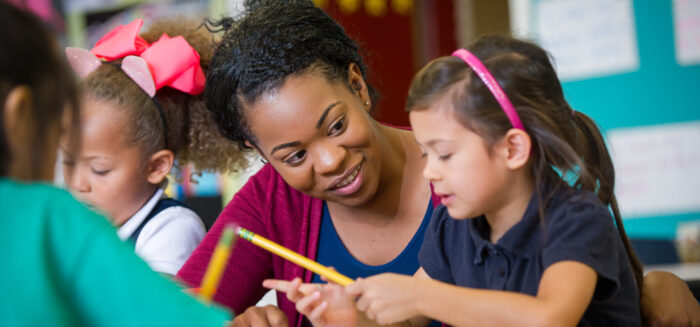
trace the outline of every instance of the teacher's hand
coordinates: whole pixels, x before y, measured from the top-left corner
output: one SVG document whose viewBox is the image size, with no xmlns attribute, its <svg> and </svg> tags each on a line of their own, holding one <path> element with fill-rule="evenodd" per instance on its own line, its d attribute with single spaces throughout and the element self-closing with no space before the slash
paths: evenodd
<svg viewBox="0 0 700 327">
<path fill-rule="evenodd" d="M 697 301 L 693 296 L 687 284 L 675 275 L 668 272 L 660 271 L 652 271 L 645 276 L 643 281 L 641 299 L 641 307 L 644 320 L 646 326 L 654 327 L 661 326 L 700 326 L 700 306 Z"/>
<path fill-rule="evenodd" d="M 239 315 L 236 315 L 231 325 L 234 327 L 288 327 L 289 325 L 286 315 L 277 307 L 273 305 L 269 305 L 262 307 L 249 307 L 246 311 Z"/>
</svg>

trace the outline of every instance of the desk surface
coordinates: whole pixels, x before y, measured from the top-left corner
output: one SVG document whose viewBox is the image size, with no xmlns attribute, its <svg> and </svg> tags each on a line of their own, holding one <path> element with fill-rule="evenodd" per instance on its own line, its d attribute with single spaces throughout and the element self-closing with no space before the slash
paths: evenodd
<svg viewBox="0 0 700 327">
<path fill-rule="evenodd" d="M 682 263 L 676 264 L 658 265 L 654 265 L 644 266 L 644 272 L 645 274 L 653 270 L 658 270 L 671 272 L 680 278 L 686 281 L 696 281 L 700 280 L 700 262 L 696 262 L 692 263 Z"/>
</svg>

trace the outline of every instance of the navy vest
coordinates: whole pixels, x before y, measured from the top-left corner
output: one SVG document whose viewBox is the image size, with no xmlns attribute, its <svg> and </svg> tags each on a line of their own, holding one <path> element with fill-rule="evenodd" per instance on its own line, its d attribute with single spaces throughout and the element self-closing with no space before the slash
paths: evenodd
<svg viewBox="0 0 700 327">
<path fill-rule="evenodd" d="M 186 205 L 174 199 L 170 198 L 162 198 L 157 203 L 137 228 L 131 235 L 128 239 L 135 245 L 138 237 L 144 227 L 151 219 L 164 210 L 168 208 L 176 206 L 180 206 L 185 207 L 189 209 Z"/>
</svg>

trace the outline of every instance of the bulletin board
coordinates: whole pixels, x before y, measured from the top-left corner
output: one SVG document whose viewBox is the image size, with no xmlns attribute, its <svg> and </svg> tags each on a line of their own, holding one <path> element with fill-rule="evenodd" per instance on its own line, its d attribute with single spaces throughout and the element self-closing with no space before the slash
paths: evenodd
<svg viewBox="0 0 700 327">
<path fill-rule="evenodd" d="M 528 16 L 526 32 L 515 33 L 533 38 L 548 50 L 547 42 L 542 42 L 542 36 L 552 30 L 569 31 L 569 35 L 550 36 L 549 44 L 556 48 L 560 42 L 577 42 L 568 46 L 589 61 L 589 68 L 566 70 L 562 79 L 565 96 L 574 109 L 588 114 L 599 124 L 606 136 L 616 167 L 618 197 L 629 237 L 642 238 L 671 239 L 675 237 L 677 225 L 682 222 L 700 220 L 700 54 L 700 0 L 647 1 L 625 0 L 531 0 L 527 6 L 518 5 Z M 608 21 L 595 21 L 606 15 L 612 15 Z M 554 12 L 559 16 L 553 23 L 549 18 Z M 562 64 L 556 54 L 552 53 L 557 64 Z M 597 37 L 590 44 L 588 37 Z"/>
</svg>

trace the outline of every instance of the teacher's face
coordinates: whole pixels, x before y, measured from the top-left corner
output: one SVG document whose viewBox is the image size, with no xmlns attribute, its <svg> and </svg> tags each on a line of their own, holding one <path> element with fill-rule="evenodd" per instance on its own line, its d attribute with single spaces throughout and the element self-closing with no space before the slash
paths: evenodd
<svg viewBox="0 0 700 327">
<path fill-rule="evenodd" d="M 311 71 L 288 77 L 280 88 L 263 94 L 256 103 L 246 108 L 246 116 L 251 131 L 257 144 L 253 144 L 281 175 L 290 186 L 310 196 L 349 206 L 360 206 L 372 199 L 378 187 L 381 163 L 379 126 L 369 115 L 370 101 L 365 84 L 356 66 L 350 65 L 349 86 L 341 82 L 331 82 L 319 72 Z"/>
</svg>

